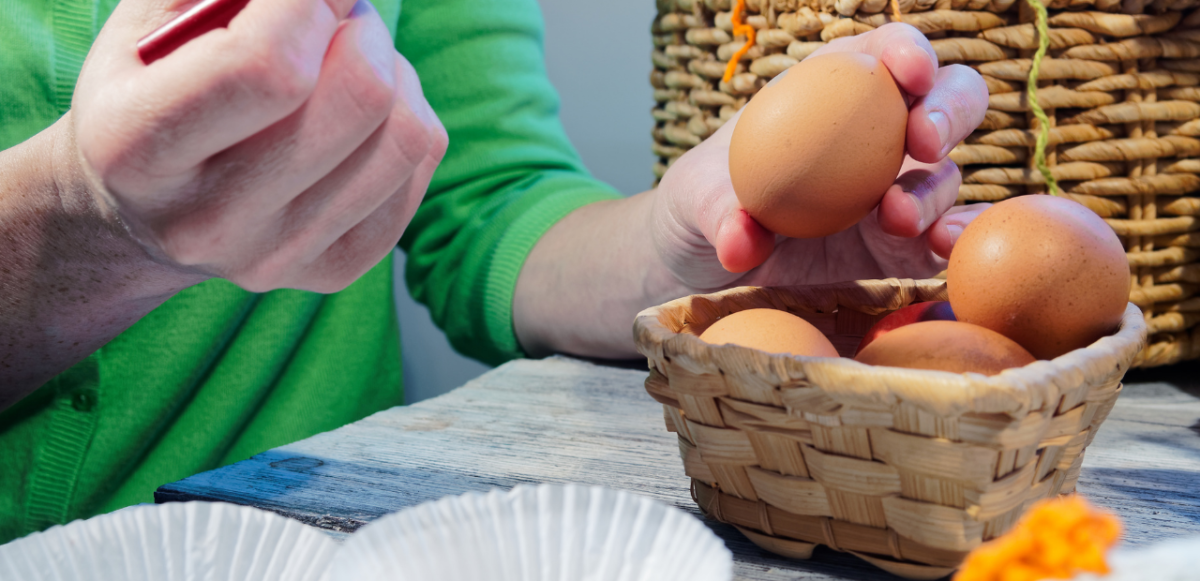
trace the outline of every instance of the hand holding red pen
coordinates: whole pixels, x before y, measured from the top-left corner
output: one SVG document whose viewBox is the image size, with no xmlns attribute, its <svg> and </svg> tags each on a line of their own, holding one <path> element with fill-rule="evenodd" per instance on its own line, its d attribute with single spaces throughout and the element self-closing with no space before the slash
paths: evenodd
<svg viewBox="0 0 1200 581">
<path fill-rule="evenodd" d="M 82 163 L 88 194 L 101 201 L 150 254 L 189 280 L 218 275 L 254 292 L 284 287 L 330 292 L 345 287 L 391 251 L 417 207 L 448 142 L 444 129 L 424 98 L 414 69 L 395 50 L 387 29 L 369 3 L 336 0 L 254 0 L 227 25 L 202 35 L 146 66 L 134 47 L 148 32 L 182 12 L 176 5 L 146 0 L 123 1 L 99 36 L 80 76 L 69 118 L 74 141 L 67 154 Z"/>
</svg>

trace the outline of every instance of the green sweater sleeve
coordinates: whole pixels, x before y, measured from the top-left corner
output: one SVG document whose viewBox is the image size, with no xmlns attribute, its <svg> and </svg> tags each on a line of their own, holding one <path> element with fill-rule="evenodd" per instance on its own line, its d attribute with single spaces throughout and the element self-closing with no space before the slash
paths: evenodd
<svg viewBox="0 0 1200 581">
<path fill-rule="evenodd" d="M 557 116 L 559 100 L 545 73 L 542 45 L 542 21 L 536 0 L 410 0 L 405 2 L 396 35 L 396 47 L 418 70 L 425 95 L 449 132 L 450 142 L 446 157 L 434 176 L 425 200 L 399 244 L 409 254 L 405 277 L 412 296 L 428 306 L 433 318 L 460 352 L 494 365 L 523 355 L 513 330 L 512 301 L 519 271 L 536 242 L 556 222 L 580 206 L 620 195 L 589 175 L 567 139 Z"/>
</svg>

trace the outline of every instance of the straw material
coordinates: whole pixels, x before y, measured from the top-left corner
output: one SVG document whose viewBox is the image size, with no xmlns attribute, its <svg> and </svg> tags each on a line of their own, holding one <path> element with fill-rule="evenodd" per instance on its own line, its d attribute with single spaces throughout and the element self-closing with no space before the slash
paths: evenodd
<svg viewBox="0 0 1200 581">
<path fill-rule="evenodd" d="M 1059 192 L 1088 206 L 1112 223 L 1130 255 L 1131 296 L 1143 311 L 1153 335 L 1137 365 L 1157 366 L 1200 357 L 1200 297 L 1196 294 L 1200 280 L 1200 264 L 1189 250 L 1200 245 L 1192 233 L 1200 228 L 1193 218 L 1200 204 L 1200 28 L 1200 0 L 1045 0 L 1048 49 L 1036 68 L 1035 97 L 1048 122 L 1039 123 L 1027 89 L 1040 39 L 1032 0 L 901 0 L 896 3 L 904 21 L 927 34 L 941 63 L 970 65 L 984 76 L 991 97 L 983 125 L 949 155 L 965 173 L 959 202 L 993 202 L 1017 195 L 1046 193 L 1051 180 Z M 729 81 L 722 80 L 732 56 L 747 44 L 746 35 L 735 34 L 732 10 L 737 0 L 656 0 L 658 12 L 653 29 L 654 140 L 655 172 L 659 178 L 674 161 L 720 127 L 772 78 L 834 39 L 862 33 L 897 20 L 890 0 L 746 0 L 745 26 L 754 28 L 754 40 L 735 64 Z M 1171 260 L 1149 267 L 1144 255 L 1171 250 Z M 1043 126 L 1048 125 L 1043 156 L 1035 155 Z M 1195 267 L 1184 281 L 1169 273 L 1180 267 Z"/>
<path fill-rule="evenodd" d="M 788 557 L 807 558 L 817 544 L 853 553 L 890 572 L 919 580 L 945 576 L 977 545 L 1006 531 L 1033 501 L 1073 491 L 1085 450 L 1121 392 L 1121 379 L 1145 345 L 1147 326 L 1137 306 L 1129 305 L 1118 333 L 1051 361 L 1041 361 L 994 376 L 868 366 L 846 358 L 812 358 L 770 354 L 733 345 L 715 346 L 700 341 L 696 335 L 723 315 L 750 308 L 776 308 L 801 316 L 827 335 L 842 355 L 851 355 L 866 331 L 883 315 L 914 302 L 947 299 L 945 281 L 887 279 L 811 287 L 743 288 L 683 298 L 639 313 L 633 328 L 639 351 L 648 358 L 650 373 L 644 387 L 664 408 L 667 429 L 678 434 L 685 473 L 692 478 L 693 497 L 706 515 L 734 525 L 762 548 Z"/>
</svg>

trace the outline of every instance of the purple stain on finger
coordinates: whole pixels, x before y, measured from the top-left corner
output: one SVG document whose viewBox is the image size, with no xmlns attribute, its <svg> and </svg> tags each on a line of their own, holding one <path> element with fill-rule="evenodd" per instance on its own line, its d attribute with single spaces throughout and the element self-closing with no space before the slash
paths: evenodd
<svg viewBox="0 0 1200 581">
<path fill-rule="evenodd" d="M 896 181 L 903 191 L 914 195 L 917 200 L 919 200 L 926 195 L 936 189 L 938 182 L 938 174 L 925 169 L 917 169 L 908 171 L 900 175 Z"/>
</svg>

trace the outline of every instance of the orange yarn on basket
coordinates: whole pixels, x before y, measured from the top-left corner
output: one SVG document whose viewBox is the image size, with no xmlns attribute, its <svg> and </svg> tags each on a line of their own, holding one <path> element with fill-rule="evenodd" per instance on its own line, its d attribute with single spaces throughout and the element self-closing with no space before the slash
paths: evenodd
<svg viewBox="0 0 1200 581">
<path fill-rule="evenodd" d="M 751 26 L 744 22 L 746 10 L 745 0 L 737 0 L 731 14 L 732 28 L 733 36 L 746 35 L 746 41 L 744 45 L 736 51 L 728 63 L 722 81 L 726 83 L 730 82 L 736 70 L 737 64 L 740 60 L 750 49 L 755 42 L 756 38 L 756 30 Z"/>
<path fill-rule="evenodd" d="M 1073 497 L 1044 500 L 1035 505 L 1010 532 L 979 547 L 969 555 L 952 581 L 1038 581 L 1046 579 L 1067 579 L 1083 572 L 1105 574 L 1109 572 L 1105 557 L 1106 552 L 1117 540 L 1121 533 L 1120 523 L 1113 515 L 1093 508 L 1080 497 Z"/>
<path fill-rule="evenodd" d="M 746 0 L 737 0 L 731 12 L 732 31 L 733 36 L 746 35 L 746 43 L 736 51 L 727 64 L 722 80 L 726 83 L 730 82 L 736 70 L 737 64 L 740 60 L 750 49 L 756 40 L 756 28 L 744 22 L 746 11 Z M 903 22 L 901 9 L 898 0 L 891 0 L 891 5 L 894 21 Z"/>
</svg>

